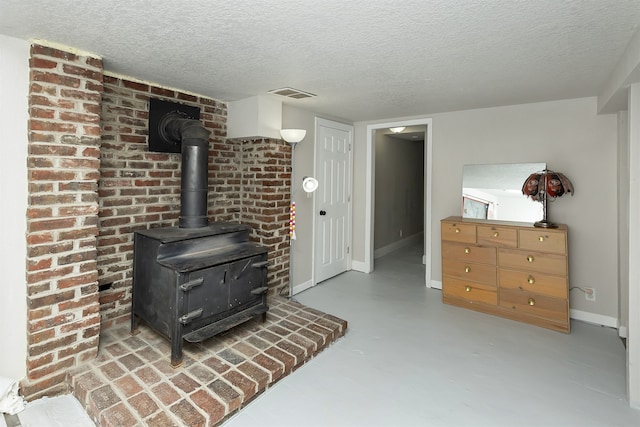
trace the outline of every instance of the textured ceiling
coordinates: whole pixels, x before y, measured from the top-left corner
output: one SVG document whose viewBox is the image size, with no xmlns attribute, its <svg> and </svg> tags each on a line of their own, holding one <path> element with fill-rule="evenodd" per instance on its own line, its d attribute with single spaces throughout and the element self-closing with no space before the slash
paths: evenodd
<svg viewBox="0 0 640 427">
<path fill-rule="evenodd" d="M 475 108 L 598 95 L 640 22 L 640 0 L 483 0 L 327 0 L 217 1 L 113 0 L 109 1 L 65 0 L 0 0 L 0 34 L 26 39 L 41 39 L 103 56 L 105 70 L 229 101 L 266 93 L 272 89 L 289 86 L 318 95 L 314 98 L 285 101 L 301 108 L 352 121 L 372 120 Z"/>
</svg>

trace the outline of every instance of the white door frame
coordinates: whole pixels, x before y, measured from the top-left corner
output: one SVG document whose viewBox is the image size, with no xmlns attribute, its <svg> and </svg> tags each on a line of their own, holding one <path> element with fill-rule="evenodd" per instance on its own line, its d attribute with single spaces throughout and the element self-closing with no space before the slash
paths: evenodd
<svg viewBox="0 0 640 427">
<path fill-rule="evenodd" d="M 425 281 L 426 287 L 432 287 L 431 274 L 431 268 L 432 216 L 431 212 L 432 184 L 432 118 L 423 118 L 421 119 L 403 120 L 367 125 L 366 162 L 366 189 L 365 212 L 365 272 L 372 272 L 374 265 L 374 223 L 375 189 L 374 181 L 375 173 L 375 157 L 374 130 L 400 126 L 409 126 L 426 125 L 424 160 L 424 187 L 425 191 L 424 204 L 424 236 L 423 261 L 425 265 Z"/>
<path fill-rule="evenodd" d="M 354 157 L 353 153 L 354 137 L 354 126 L 351 124 L 343 123 L 322 118 L 316 117 L 314 133 L 315 133 L 314 170 L 314 176 L 318 177 L 318 135 L 320 126 L 333 127 L 350 132 L 348 170 L 346 179 L 348 180 L 347 187 L 349 192 L 348 197 L 348 212 L 347 217 L 349 232 L 346 239 L 347 249 L 347 271 L 352 268 L 352 246 L 353 218 L 353 165 Z M 312 270 L 312 286 L 317 285 L 317 272 L 316 267 L 317 261 L 316 257 L 318 256 L 315 249 L 318 229 L 316 222 L 317 218 L 316 213 L 316 199 L 314 196 L 313 205 L 313 236 L 312 257 L 313 261 Z"/>
</svg>

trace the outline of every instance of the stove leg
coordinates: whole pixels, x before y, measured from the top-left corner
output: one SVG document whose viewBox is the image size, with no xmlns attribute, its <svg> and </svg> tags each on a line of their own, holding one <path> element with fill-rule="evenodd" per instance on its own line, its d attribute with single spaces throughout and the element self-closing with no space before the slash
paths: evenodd
<svg viewBox="0 0 640 427">
<path fill-rule="evenodd" d="M 171 340 L 171 367 L 175 369 L 179 367 L 183 364 L 182 345 L 182 339 L 178 340 Z"/>
<path fill-rule="evenodd" d="M 261 318 L 262 316 L 262 322 L 265 323 L 267 319 L 267 312 L 263 312 L 265 313 L 262 313 Z"/>
<path fill-rule="evenodd" d="M 138 325 L 137 318 L 132 312 L 131 319 L 131 327 L 130 331 L 131 335 L 136 335 L 140 332 L 138 328 Z"/>
<path fill-rule="evenodd" d="M 170 337 L 171 347 L 171 367 L 176 368 L 182 365 L 183 361 L 183 345 L 182 328 L 182 324 L 178 322 L 174 322 L 173 329 Z"/>
</svg>

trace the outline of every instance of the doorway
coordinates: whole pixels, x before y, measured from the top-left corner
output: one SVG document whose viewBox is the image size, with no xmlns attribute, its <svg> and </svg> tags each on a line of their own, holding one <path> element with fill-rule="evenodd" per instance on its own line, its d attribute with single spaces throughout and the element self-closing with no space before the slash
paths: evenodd
<svg viewBox="0 0 640 427">
<path fill-rule="evenodd" d="M 426 126 L 418 126 L 378 129 L 374 131 L 375 159 L 374 172 L 374 261 L 383 256 L 402 248 L 410 246 L 413 252 L 418 251 L 423 255 L 424 215 L 424 145 Z M 418 259 L 422 265 L 422 258 Z"/>
<path fill-rule="evenodd" d="M 400 121 L 376 124 L 367 126 L 367 165 L 366 188 L 365 235 L 365 271 L 370 272 L 374 270 L 375 248 L 375 198 L 376 194 L 375 181 L 376 173 L 375 169 L 376 161 L 376 132 L 384 132 L 394 127 L 403 127 L 408 128 L 421 127 L 424 134 L 424 166 L 422 179 L 424 192 L 423 222 L 424 237 L 423 242 L 423 262 L 425 266 L 425 283 L 426 287 L 432 287 L 431 278 L 431 243 L 432 239 L 431 210 L 432 139 L 432 119 L 421 119 Z"/>
</svg>

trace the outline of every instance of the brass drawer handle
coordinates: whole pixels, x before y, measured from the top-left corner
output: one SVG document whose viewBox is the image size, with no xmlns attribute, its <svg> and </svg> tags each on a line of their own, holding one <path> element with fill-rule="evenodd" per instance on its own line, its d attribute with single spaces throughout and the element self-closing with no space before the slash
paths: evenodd
<svg viewBox="0 0 640 427">
<path fill-rule="evenodd" d="M 527 257 L 527 261 L 530 263 L 534 262 L 534 256 L 530 255 L 528 256 Z"/>
<path fill-rule="evenodd" d="M 459 228 L 455 228 L 455 233 L 460 233 L 461 230 Z"/>
<path fill-rule="evenodd" d="M 542 242 L 545 240 L 544 236 L 539 236 L 538 239 L 541 243 Z"/>
<path fill-rule="evenodd" d="M 531 298 L 528 299 L 528 303 L 530 306 L 534 306 L 535 304 L 535 299 Z"/>
<path fill-rule="evenodd" d="M 466 267 L 464 269 L 465 273 L 470 273 L 471 271 L 471 270 L 469 266 L 465 266 Z"/>
<path fill-rule="evenodd" d="M 534 284 L 535 283 L 535 279 L 531 274 L 526 281 L 530 284 Z"/>
<path fill-rule="evenodd" d="M 466 254 L 470 254 L 471 251 L 470 248 L 466 247 L 464 249 L 464 253 Z"/>
<path fill-rule="evenodd" d="M 499 236 L 499 232 L 497 231 L 496 230 L 493 234 L 493 237 L 496 238 Z"/>
<path fill-rule="evenodd" d="M 465 289 L 466 292 L 470 292 L 472 290 L 471 286 L 466 286 Z"/>
</svg>

